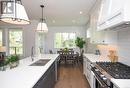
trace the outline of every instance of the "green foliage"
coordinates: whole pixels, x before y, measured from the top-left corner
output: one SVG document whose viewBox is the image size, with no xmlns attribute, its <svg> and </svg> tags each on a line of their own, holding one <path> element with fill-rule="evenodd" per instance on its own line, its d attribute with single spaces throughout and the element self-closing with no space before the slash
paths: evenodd
<svg viewBox="0 0 130 88">
<path fill-rule="evenodd" d="M 3 62 L 1 64 L 0 62 L 0 67 L 2 67 L 11 63 L 16 62 L 19 60 L 19 56 L 17 55 L 10 55 L 12 56 L 7 56 Z"/>
<path fill-rule="evenodd" d="M 2 67 L 9 64 L 9 59 L 5 58 L 0 64 L 0 67 Z"/>
<path fill-rule="evenodd" d="M 6 58 L 4 62 L 4 65 L 8 65 L 10 62 L 8 58 Z"/>
<path fill-rule="evenodd" d="M 9 62 L 15 62 L 19 60 L 19 56 L 17 55 L 12 55 L 8 57 Z"/>
<path fill-rule="evenodd" d="M 81 50 L 83 48 L 86 42 L 85 41 L 83 38 L 77 37 L 75 41 L 77 48 L 78 46 Z"/>
<path fill-rule="evenodd" d="M 67 52 L 69 51 L 68 48 L 64 48 L 64 50 L 63 48 L 64 52 L 68 53 Z"/>
</svg>

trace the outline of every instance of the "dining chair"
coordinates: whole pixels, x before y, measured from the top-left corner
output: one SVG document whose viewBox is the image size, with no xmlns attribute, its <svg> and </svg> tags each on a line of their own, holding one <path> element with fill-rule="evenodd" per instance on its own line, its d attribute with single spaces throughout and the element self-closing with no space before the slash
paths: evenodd
<svg viewBox="0 0 130 88">
<path fill-rule="evenodd" d="M 59 55 L 60 61 L 59 59 L 59 64 L 61 64 L 61 62 L 66 63 L 64 52 L 60 50 L 61 51 L 57 51 L 57 52 Z"/>
<path fill-rule="evenodd" d="M 75 64 L 74 51 L 72 50 L 73 51 L 68 51 L 67 56 L 66 60 L 67 58 L 67 63 L 70 63 L 70 61 L 73 66 Z"/>
<path fill-rule="evenodd" d="M 49 50 L 49 54 L 53 54 L 53 51 L 51 50 Z"/>
</svg>

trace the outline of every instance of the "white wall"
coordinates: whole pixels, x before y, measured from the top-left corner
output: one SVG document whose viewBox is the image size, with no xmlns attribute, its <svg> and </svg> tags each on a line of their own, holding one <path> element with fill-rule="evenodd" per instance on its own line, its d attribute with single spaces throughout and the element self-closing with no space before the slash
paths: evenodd
<svg viewBox="0 0 130 88">
<path fill-rule="evenodd" d="M 8 29 L 11 28 L 19 28 L 23 30 L 23 36 L 24 34 L 23 39 L 24 51 L 24 55 L 22 56 L 27 57 L 31 55 L 31 49 L 33 45 L 35 48 L 36 41 L 35 39 L 36 33 L 35 31 L 37 27 L 38 21 L 34 20 L 32 20 L 30 25 L 21 26 L 9 25 L 0 26 L 0 28 L 4 30 L 6 32 L 3 32 L 7 34 L 5 35 L 4 36 L 4 40 L 7 42 L 4 42 L 4 45 L 7 45 L 8 48 L 8 39 L 7 41 L 8 37 Z M 43 48 L 46 50 L 44 50 L 46 54 L 47 53 L 48 53 L 50 49 L 54 51 L 55 53 L 57 49 L 54 48 L 54 36 L 56 32 L 75 32 L 77 35 L 78 36 L 84 37 L 85 39 L 86 33 L 86 27 L 82 26 L 56 26 L 54 27 L 48 27 L 49 30 L 47 34 L 45 34 L 45 44 Z"/>
<path fill-rule="evenodd" d="M 31 55 L 31 47 L 34 46 L 35 46 L 35 30 L 37 26 L 37 21 L 31 21 L 33 22 L 29 25 L 20 26 L 12 25 L 8 25 L 0 26 L 0 29 L 4 30 L 3 31 L 3 36 L 4 34 L 3 38 L 4 42 L 3 42 L 5 46 L 6 44 L 7 49 L 8 49 L 9 46 L 8 45 L 9 40 L 8 39 L 8 30 L 11 29 L 9 30 L 14 29 L 22 29 L 23 31 L 23 42 L 24 50 L 23 57 L 26 57 Z M 8 51 L 10 50 L 7 50 L 7 53 L 8 55 Z"/>
<path fill-rule="evenodd" d="M 55 46 L 54 45 L 55 33 L 59 32 L 60 33 L 65 32 L 69 32 L 70 33 L 75 32 L 77 36 L 79 36 L 85 38 L 86 34 L 86 27 L 82 26 L 60 26 L 56 27 L 49 27 L 49 30 L 45 37 L 45 53 L 48 53 L 50 48 L 52 50 L 56 53 L 57 49 L 53 47 Z"/>
<path fill-rule="evenodd" d="M 125 29 L 120 29 L 122 30 L 118 31 L 118 41 L 119 55 L 119 61 L 124 63 L 130 66 L 130 28 L 123 28 Z"/>
</svg>

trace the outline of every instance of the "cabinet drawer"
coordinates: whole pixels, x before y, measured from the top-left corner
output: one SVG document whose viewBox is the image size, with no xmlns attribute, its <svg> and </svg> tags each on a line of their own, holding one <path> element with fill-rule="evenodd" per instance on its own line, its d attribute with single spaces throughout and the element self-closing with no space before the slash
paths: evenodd
<svg viewBox="0 0 130 88">
<path fill-rule="evenodd" d="M 55 72 L 56 74 L 55 69 L 55 63 L 53 63 L 45 73 L 38 81 L 34 86 L 33 88 L 53 88 L 55 83 L 56 77 Z"/>
</svg>

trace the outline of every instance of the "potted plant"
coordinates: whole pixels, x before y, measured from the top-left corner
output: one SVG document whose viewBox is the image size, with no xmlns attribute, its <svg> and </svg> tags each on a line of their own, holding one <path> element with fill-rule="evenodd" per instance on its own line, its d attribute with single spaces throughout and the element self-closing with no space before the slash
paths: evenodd
<svg viewBox="0 0 130 88">
<path fill-rule="evenodd" d="M 77 47 L 79 47 L 80 51 L 80 57 L 83 51 L 83 48 L 86 42 L 85 41 L 83 38 L 77 37 L 75 41 Z"/>
<path fill-rule="evenodd" d="M 5 58 L 4 59 L 3 61 L 0 61 L 0 70 L 5 71 L 6 69 L 7 67 L 8 69 L 9 63 L 9 59 Z"/>
<path fill-rule="evenodd" d="M 13 68 L 18 66 L 19 64 L 19 56 L 17 55 L 12 55 L 8 57 L 9 62 L 10 66 L 10 68 Z"/>
<path fill-rule="evenodd" d="M 66 54 L 68 51 L 69 51 L 67 47 L 63 49 Z"/>
</svg>

